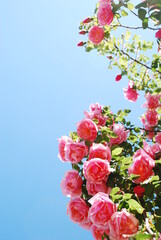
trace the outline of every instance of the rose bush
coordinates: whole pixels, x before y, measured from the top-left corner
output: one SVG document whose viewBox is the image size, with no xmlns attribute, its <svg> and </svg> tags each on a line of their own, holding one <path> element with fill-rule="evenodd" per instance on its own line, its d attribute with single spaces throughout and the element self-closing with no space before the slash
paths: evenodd
<svg viewBox="0 0 161 240">
<path fill-rule="evenodd" d="M 142 106 L 146 108 L 145 112 L 141 117 L 141 125 L 135 126 L 130 120 L 126 118 L 130 112 L 130 109 L 120 110 L 116 113 L 112 112 L 109 106 L 103 106 L 98 103 L 91 104 L 88 111 L 84 111 L 85 118 L 78 122 L 76 132 L 71 132 L 70 137 L 64 136 L 58 139 L 59 159 L 64 162 L 70 162 L 73 169 L 67 172 L 61 183 L 61 188 L 64 195 L 71 198 L 67 207 L 67 212 L 71 220 L 92 233 L 94 239 L 99 240 L 135 240 L 147 239 L 156 240 L 161 238 L 161 213 L 160 209 L 161 199 L 161 121 L 160 117 L 161 111 L 161 82 L 160 78 L 161 74 L 161 30 L 159 25 L 161 25 L 161 3 L 157 1 L 144 0 L 135 6 L 131 0 L 121 1 L 100 0 L 96 6 L 94 15 L 83 20 L 80 25 L 79 34 L 83 37 L 87 37 L 87 41 L 80 41 L 77 46 L 83 46 L 88 53 L 94 49 L 101 55 L 105 55 L 109 62 L 109 68 L 118 67 L 119 73 L 114 80 L 118 82 L 126 77 L 129 79 L 128 87 L 124 88 L 124 97 L 133 104 L 144 95 L 146 100 Z M 147 41 L 132 33 L 132 30 L 142 29 L 153 32 L 154 42 Z M 128 25 L 128 17 L 132 15 L 139 19 L 141 24 L 137 26 L 132 26 Z M 146 54 L 146 50 L 153 50 L 155 54 Z M 122 23 L 122 18 L 127 17 L 126 25 Z M 120 34 L 119 29 L 126 29 L 126 32 Z"/>
</svg>

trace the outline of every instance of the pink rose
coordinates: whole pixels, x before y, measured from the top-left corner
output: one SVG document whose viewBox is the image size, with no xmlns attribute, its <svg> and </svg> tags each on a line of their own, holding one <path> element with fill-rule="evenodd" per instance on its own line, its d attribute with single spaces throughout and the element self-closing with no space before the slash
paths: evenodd
<svg viewBox="0 0 161 240">
<path fill-rule="evenodd" d="M 161 39 L 161 29 L 160 29 L 156 32 L 155 36 L 156 38 Z"/>
<path fill-rule="evenodd" d="M 142 116 L 140 119 L 143 124 L 144 124 L 144 128 L 145 130 L 150 131 L 146 134 L 148 135 L 148 139 L 152 139 L 154 135 L 154 131 L 153 128 L 148 125 L 145 120 L 145 116 Z M 144 130 L 141 132 L 145 133 L 145 131 Z"/>
<path fill-rule="evenodd" d="M 108 188 L 105 181 L 95 182 L 93 182 L 87 179 L 86 183 L 86 187 L 89 195 L 93 196 L 99 192 L 104 192 L 102 193 L 110 194 L 111 190 L 111 189 L 109 186 Z"/>
<path fill-rule="evenodd" d="M 84 162 L 83 167 L 83 173 L 86 179 L 87 179 L 93 182 L 99 182 L 105 180 L 107 175 L 109 175 L 111 171 L 110 166 L 108 161 L 104 161 L 104 160 L 97 158 L 95 158 L 89 161 Z"/>
<path fill-rule="evenodd" d="M 92 142 L 95 140 L 97 136 L 97 132 L 98 130 L 96 125 L 92 120 L 88 119 L 84 119 L 78 123 L 77 126 L 77 133 L 79 137 L 85 140 L 88 140 Z"/>
<path fill-rule="evenodd" d="M 153 171 L 152 170 L 155 165 L 155 161 L 142 149 L 141 149 L 137 151 L 136 152 L 133 157 L 133 165 L 128 169 L 129 175 L 134 174 L 139 175 L 140 177 L 136 179 L 132 180 L 137 184 L 138 184 L 145 181 L 145 180 L 149 179 L 149 177 L 153 175 Z"/>
<path fill-rule="evenodd" d="M 79 172 L 75 170 L 71 170 L 67 172 L 66 171 L 65 177 L 62 179 L 61 184 L 61 188 L 62 192 L 65 196 L 74 198 L 79 197 L 82 195 L 82 186 L 83 182 L 81 177 L 79 176 Z"/>
<path fill-rule="evenodd" d="M 96 125 L 101 126 L 105 126 L 107 118 L 107 117 L 102 115 L 102 113 L 103 107 L 99 105 L 101 104 L 97 103 L 95 104 L 91 104 L 89 108 L 90 108 L 90 112 L 85 111 L 84 113 L 86 118 L 88 118 L 92 120 L 96 119 L 97 121 L 98 119 L 98 124 Z"/>
<path fill-rule="evenodd" d="M 98 102 L 95 104 L 90 104 L 90 107 L 89 105 L 90 112 L 93 112 L 100 115 L 102 114 L 103 106 L 101 106 Z"/>
<path fill-rule="evenodd" d="M 124 97 L 128 100 L 132 102 L 136 102 L 138 98 L 139 95 L 134 87 L 134 82 L 133 81 L 129 81 L 128 86 L 128 88 L 123 88 L 124 92 Z"/>
<path fill-rule="evenodd" d="M 147 110 L 145 114 L 145 116 L 147 123 L 150 127 L 154 127 L 154 126 L 158 125 L 158 113 L 154 110 Z"/>
<path fill-rule="evenodd" d="M 109 222 L 110 235 L 109 233 L 110 240 L 111 239 L 115 240 L 118 239 L 128 239 L 129 236 L 137 233 L 139 225 L 139 222 L 134 215 L 128 212 L 127 211 L 126 209 L 122 209 L 121 212 L 115 212 L 112 216 Z M 126 236 L 127 234 L 128 236 L 127 238 Z"/>
<path fill-rule="evenodd" d="M 145 188 L 144 188 L 139 185 L 139 186 L 134 187 L 134 191 L 135 195 L 137 195 L 139 197 L 143 196 L 145 192 Z"/>
<path fill-rule="evenodd" d="M 96 119 L 98 121 L 97 125 L 100 126 L 105 126 L 107 118 L 107 117 L 100 114 L 97 114 L 93 112 L 89 112 L 85 111 L 84 113 L 86 118 L 93 120 Z"/>
<path fill-rule="evenodd" d="M 159 107 L 160 105 L 159 98 L 160 100 L 161 95 L 160 94 L 156 95 L 152 95 L 149 93 L 148 92 L 145 96 L 147 101 L 143 106 L 148 108 L 151 109 L 155 109 Z"/>
<path fill-rule="evenodd" d="M 125 131 L 124 126 L 121 124 L 113 124 L 113 132 L 119 136 L 115 138 L 110 138 L 110 145 L 118 144 L 122 144 L 121 143 L 126 141 L 127 140 L 127 136 L 129 132 L 129 130 Z"/>
<path fill-rule="evenodd" d="M 154 153 L 151 146 L 147 144 L 147 143 L 144 139 L 143 142 L 143 149 L 150 157 L 154 159 Z"/>
<path fill-rule="evenodd" d="M 90 147 L 89 154 L 89 158 L 88 158 L 89 160 L 95 158 L 100 158 L 108 161 L 109 163 L 111 159 L 111 151 L 109 147 L 104 145 L 100 143 L 101 144 L 97 144 L 93 143 L 94 144 Z"/>
<path fill-rule="evenodd" d="M 93 224 L 89 218 L 88 221 L 84 223 L 80 224 L 79 225 L 83 228 L 87 230 L 90 230 Z"/>
<path fill-rule="evenodd" d="M 88 149 L 84 142 L 78 142 L 70 141 L 72 142 L 67 142 L 65 146 L 65 156 L 66 160 L 72 163 L 77 163 L 81 161 L 88 153 Z"/>
<path fill-rule="evenodd" d="M 93 197 L 89 200 L 90 204 L 92 205 L 89 211 L 89 217 L 93 223 L 96 227 L 104 229 L 108 229 L 108 222 L 114 212 L 116 212 L 116 206 L 109 198 L 108 194 L 103 193 L 99 192 L 101 193 L 98 193 Z"/>
<path fill-rule="evenodd" d="M 105 231 L 105 229 L 103 229 L 97 228 L 94 224 L 91 228 L 91 231 L 94 239 L 97 240 L 102 240 L 102 238 L 105 232 L 106 232 L 107 236 L 108 234 L 107 235 L 108 229 Z M 106 240 L 105 238 L 104 240 Z"/>
<path fill-rule="evenodd" d="M 89 39 L 93 44 L 97 45 L 101 43 L 104 38 L 104 31 L 101 27 L 97 26 L 92 26 L 90 30 L 89 31 Z"/>
<path fill-rule="evenodd" d="M 67 161 L 65 157 L 65 149 L 66 143 L 72 141 L 69 137 L 63 136 L 59 139 L 58 138 L 59 145 L 58 146 L 59 152 L 58 156 L 61 161 L 66 162 Z"/>
<path fill-rule="evenodd" d="M 71 220 L 72 221 L 79 224 L 83 224 L 89 221 L 88 214 L 89 210 L 89 206 L 86 203 L 82 198 L 74 198 L 76 199 L 71 199 L 67 206 L 67 214 L 69 214 L 69 217 Z"/>
<path fill-rule="evenodd" d="M 157 134 L 155 138 L 155 141 L 159 143 L 160 145 L 161 143 L 161 132 Z"/>
<path fill-rule="evenodd" d="M 97 14 L 98 19 L 99 23 L 101 26 L 110 25 L 113 20 L 114 16 L 112 11 L 110 1 L 109 1 L 106 3 L 105 4 L 102 0 L 101 2 L 98 9 Z"/>
</svg>

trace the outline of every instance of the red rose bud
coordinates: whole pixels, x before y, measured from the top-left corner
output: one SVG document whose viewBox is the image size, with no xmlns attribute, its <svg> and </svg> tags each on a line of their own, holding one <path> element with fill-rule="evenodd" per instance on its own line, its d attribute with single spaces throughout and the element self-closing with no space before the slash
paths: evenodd
<svg viewBox="0 0 161 240">
<path fill-rule="evenodd" d="M 156 32 L 155 36 L 156 38 L 161 39 L 161 29 L 160 29 Z"/>
<path fill-rule="evenodd" d="M 83 20 L 83 24 L 89 23 L 92 19 L 88 17 L 89 18 L 87 18 Z"/>
<path fill-rule="evenodd" d="M 143 196 L 145 192 L 145 188 L 144 188 L 139 185 L 139 186 L 134 187 L 134 193 L 139 197 Z"/>
<path fill-rule="evenodd" d="M 85 31 L 83 30 L 79 32 L 79 34 L 84 35 L 88 32 Z"/>
<path fill-rule="evenodd" d="M 120 81 L 122 77 L 122 75 L 120 74 L 116 76 L 115 81 Z"/>
<path fill-rule="evenodd" d="M 78 43 L 77 46 L 84 46 L 85 43 L 82 41 Z"/>
</svg>

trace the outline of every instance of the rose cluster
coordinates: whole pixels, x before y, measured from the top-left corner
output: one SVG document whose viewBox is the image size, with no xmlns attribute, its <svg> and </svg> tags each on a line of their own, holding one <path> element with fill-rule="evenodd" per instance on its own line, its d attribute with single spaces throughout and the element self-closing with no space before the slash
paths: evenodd
<svg viewBox="0 0 161 240">
<path fill-rule="evenodd" d="M 145 96 L 146 100 L 147 100 L 145 104 L 142 106 L 147 108 L 147 110 L 143 116 L 141 118 L 141 122 L 143 123 L 145 130 L 148 130 L 149 132 L 149 139 L 152 139 L 154 135 L 154 129 L 158 124 L 159 116 L 157 110 L 157 108 L 161 106 L 160 102 L 161 94 L 157 94 L 153 95 L 149 93 L 148 92 Z"/>
<path fill-rule="evenodd" d="M 98 25 L 93 25 L 89 30 L 88 37 L 90 41 L 91 42 L 95 45 L 97 45 L 101 43 L 105 36 L 104 31 L 104 26 L 109 25 L 110 25 L 113 20 L 114 16 L 111 5 L 111 1 L 109 0 L 100 0 L 99 2 L 99 6 L 97 10 L 97 15 Z M 87 24 L 91 22 L 92 19 L 88 18 L 83 21 L 83 24 Z M 83 42 L 81 42 L 77 44 L 79 45 L 77 46 L 82 46 L 86 43 Z M 86 34 L 86 31 L 80 31 L 79 33 L 83 35 Z"/>
<path fill-rule="evenodd" d="M 136 234 L 138 230 L 139 222 L 135 216 L 124 208 L 118 210 L 117 204 L 114 203 L 110 196 L 111 190 L 108 184 L 109 175 L 115 170 L 111 166 L 111 162 L 112 156 L 111 151 L 111 147 L 117 146 L 125 142 L 126 142 L 129 131 L 125 129 L 123 125 L 114 122 L 114 118 L 109 126 L 109 130 L 113 132 L 114 136 L 113 137 L 109 135 L 109 141 L 99 142 L 97 139 L 102 129 L 106 125 L 106 121 L 108 121 L 108 117 L 103 114 L 103 107 L 98 103 L 90 105 L 89 112 L 85 111 L 85 118 L 80 121 L 77 125 L 77 131 L 73 137 L 71 138 L 64 136 L 59 139 L 59 157 L 62 162 L 71 162 L 73 169 L 65 173 L 63 180 L 61 182 L 61 188 L 64 195 L 71 198 L 67 207 L 67 213 L 72 221 L 78 224 L 82 227 L 91 231 L 95 240 L 102 240 L 102 236 L 108 236 L 112 240 L 127 240 L 131 236 Z M 135 153 L 133 166 L 129 168 L 129 175 L 132 173 L 141 175 L 135 182 L 137 184 L 142 182 L 153 174 L 154 161 L 143 149 Z"/>
</svg>

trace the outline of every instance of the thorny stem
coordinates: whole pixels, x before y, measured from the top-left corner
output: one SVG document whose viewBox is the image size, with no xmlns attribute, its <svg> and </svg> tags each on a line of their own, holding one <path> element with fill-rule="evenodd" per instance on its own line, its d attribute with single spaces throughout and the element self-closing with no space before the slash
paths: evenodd
<svg viewBox="0 0 161 240">
<path fill-rule="evenodd" d="M 141 65 L 150 70 L 152 70 L 152 68 L 141 62 L 136 59 L 135 59 L 129 55 L 129 54 L 124 51 L 119 49 L 116 45 L 115 43 L 114 46 L 119 52 L 120 52 L 125 55 L 132 60 L 137 63 Z M 157 70 L 154 70 L 158 73 L 161 74 L 161 72 Z"/>
</svg>

